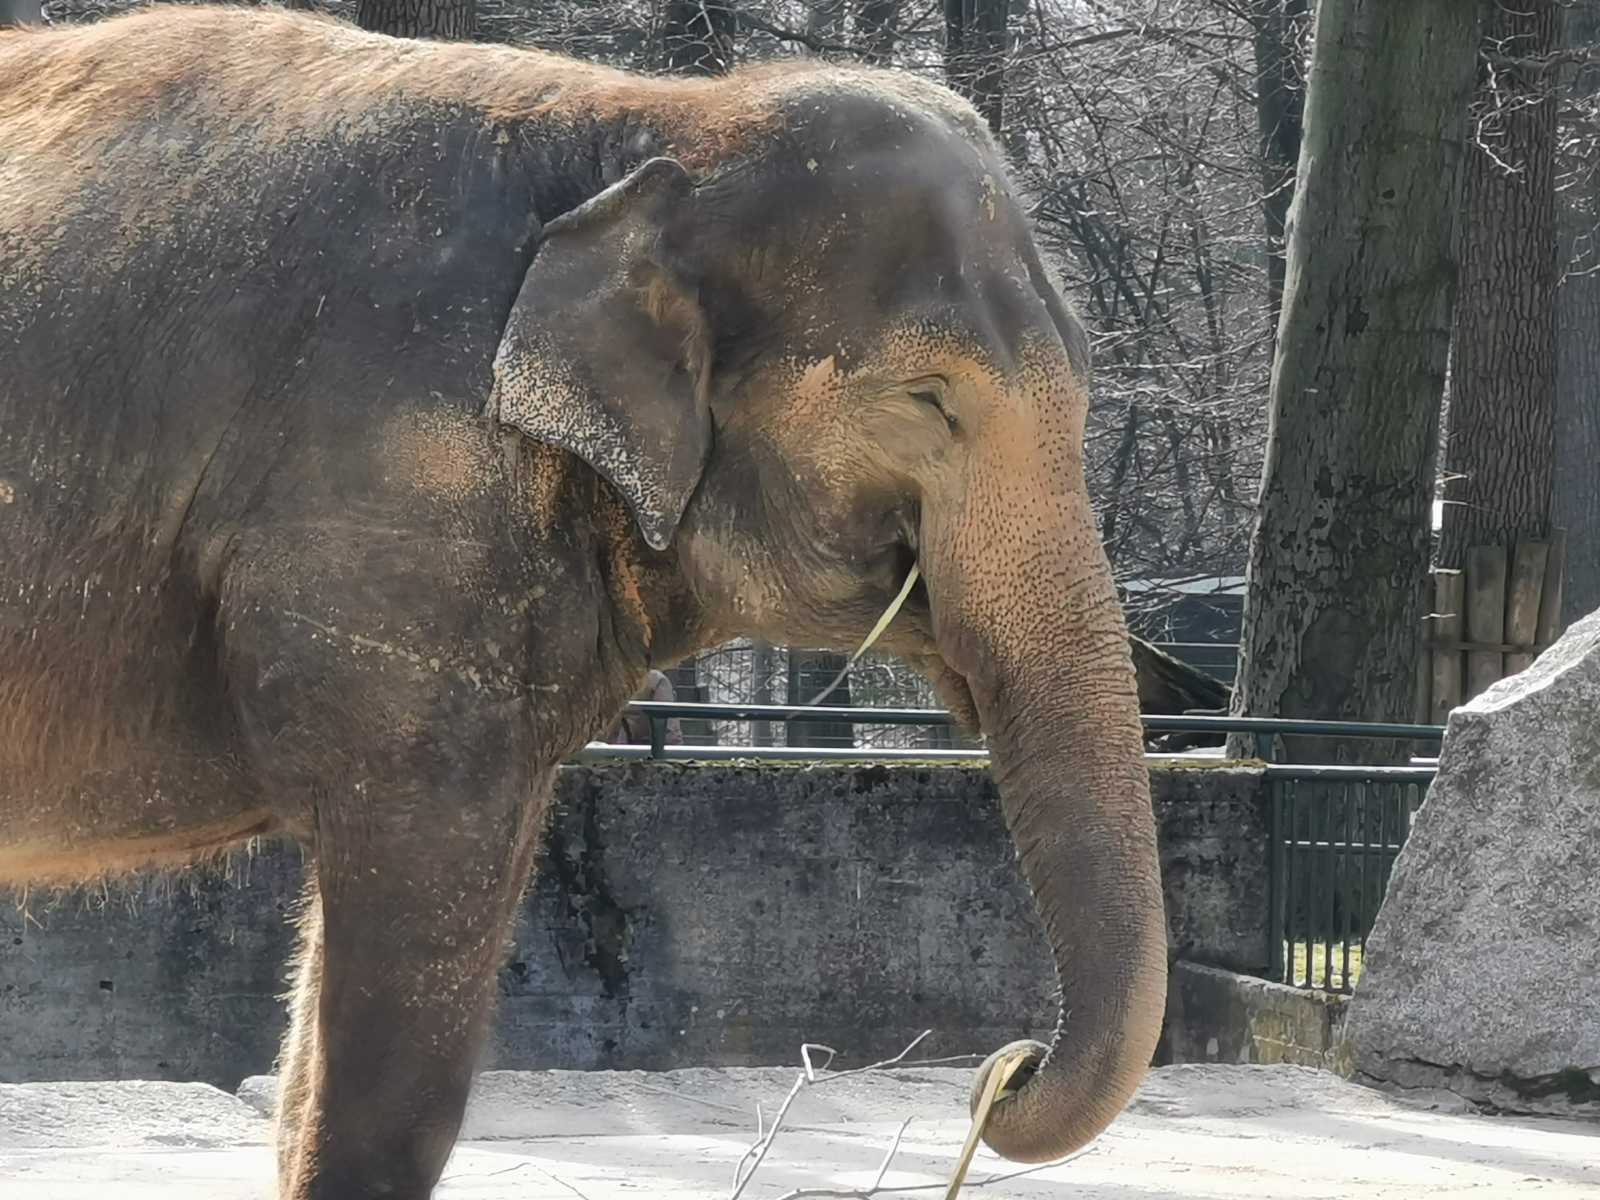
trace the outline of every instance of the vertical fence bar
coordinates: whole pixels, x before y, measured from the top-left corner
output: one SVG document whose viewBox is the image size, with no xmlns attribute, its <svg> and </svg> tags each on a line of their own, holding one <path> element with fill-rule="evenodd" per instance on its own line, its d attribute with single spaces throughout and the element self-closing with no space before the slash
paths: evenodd
<svg viewBox="0 0 1600 1200">
<path fill-rule="evenodd" d="M 1277 930 L 1278 948 L 1283 955 L 1283 973 L 1277 978 L 1288 984 L 1294 981 L 1294 881 L 1294 813 L 1297 783 L 1286 778 L 1283 782 L 1283 838 L 1283 922 Z"/>
<path fill-rule="evenodd" d="M 1392 823 L 1390 819 L 1391 795 L 1392 788 L 1378 786 L 1374 789 L 1379 798 L 1379 849 L 1377 873 L 1377 895 L 1382 896 L 1386 891 L 1388 880 L 1390 853 L 1390 843 L 1393 832 Z"/>
<path fill-rule="evenodd" d="M 1302 986 L 1310 987 L 1313 979 L 1313 949 L 1316 918 L 1316 895 L 1315 891 L 1317 874 L 1316 836 L 1316 791 L 1313 786 L 1306 798 L 1305 870 L 1306 883 L 1302 933 L 1305 947 L 1305 978 Z"/>
<path fill-rule="evenodd" d="M 1320 986 L 1325 990 L 1332 986 L 1333 946 L 1336 935 L 1334 900 L 1337 893 L 1336 876 L 1337 861 L 1334 839 L 1333 805 L 1334 789 L 1330 786 L 1324 789 L 1322 797 L 1322 824 L 1323 832 L 1321 852 L 1323 858 L 1324 892 L 1321 898 L 1320 913 L 1323 925 L 1321 944 L 1323 964 Z"/>
<path fill-rule="evenodd" d="M 1316 978 L 1316 948 L 1323 907 L 1324 864 L 1319 845 L 1319 832 L 1324 786 L 1318 781 L 1309 791 L 1308 803 L 1307 853 L 1309 857 L 1308 887 L 1305 934 L 1306 954 L 1306 968 L 1305 987 L 1314 987 Z"/>
<path fill-rule="evenodd" d="M 1350 991 L 1350 945 L 1352 933 L 1352 913 L 1353 901 L 1351 885 L 1353 874 L 1351 867 L 1351 856 L 1353 833 L 1351 817 L 1351 786 L 1347 784 L 1342 787 L 1342 846 L 1337 894 L 1343 917 L 1341 984 L 1340 991 Z"/>
<path fill-rule="evenodd" d="M 1284 875 L 1283 834 L 1283 809 L 1285 789 L 1291 786 L 1287 781 L 1278 780 L 1269 784 L 1268 793 L 1269 812 L 1268 816 L 1266 952 L 1267 978 L 1281 981 L 1283 976 L 1282 905 Z"/>
<path fill-rule="evenodd" d="M 1362 962 L 1364 967 L 1367 935 L 1370 931 L 1372 922 L 1372 912 L 1370 884 L 1370 860 L 1372 853 L 1372 817 L 1368 791 L 1364 783 L 1356 783 L 1361 834 L 1361 845 L 1359 907 L 1359 937 L 1362 953 Z"/>
</svg>

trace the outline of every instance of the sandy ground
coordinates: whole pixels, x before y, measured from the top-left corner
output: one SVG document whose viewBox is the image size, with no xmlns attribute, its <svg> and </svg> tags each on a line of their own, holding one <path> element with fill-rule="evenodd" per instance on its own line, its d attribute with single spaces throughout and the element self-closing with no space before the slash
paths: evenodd
<svg viewBox="0 0 1600 1200">
<path fill-rule="evenodd" d="M 1600 1129 L 1589 1125 L 1428 1110 L 1305 1068 L 1180 1065 L 1153 1071 L 1133 1105 L 1090 1151 L 1063 1165 L 976 1188 L 974 1197 L 1097 1200 L 1304 1198 L 1600 1198 Z M 753 1139 L 756 1103 L 770 1116 L 794 1082 L 794 1071 L 746 1069 L 651 1073 L 491 1072 L 481 1077 L 462 1138 L 436 1195 L 442 1200 L 598 1200 L 622 1197 L 727 1197 L 734 1164 Z M 8 1200 L 235 1200 L 271 1197 L 270 1123 L 264 1115 L 271 1081 L 249 1080 L 237 1097 L 204 1085 L 137 1082 L 0 1085 L 0 1195 Z M 966 1070 L 903 1069 L 845 1078 L 802 1092 L 746 1197 L 773 1200 L 798 1188 L 861 1189 L 870 1184 L 902 1118 L 913 1117 L 884 1183 L 886 1195 L 938 1197 L 965 1134 Z M 1012 1169 L 983 1151 L 970 1178 L 977 1182 Z"/>
</svg>

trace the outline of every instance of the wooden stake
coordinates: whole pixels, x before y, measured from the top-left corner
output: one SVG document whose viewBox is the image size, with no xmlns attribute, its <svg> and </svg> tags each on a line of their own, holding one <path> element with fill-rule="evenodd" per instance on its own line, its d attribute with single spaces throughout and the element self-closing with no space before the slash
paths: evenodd
<svg viewBox="0 0 1600 1200">
<path fill-rule="evenodd" d="M 1468 642 L 1501 644 L 1505 635 L 1505 606 L 1507 571 L 1507 554 L 1504 546 L 1477 546 L 1468 549 L 1466 557 L 1466 632 Z M 1466 696 L 1470 700 L 1504 677 L 1505 655 L 1499 651 L 1475 651 L 1467 652 Z"/>
<path fill-rule="evenodd" d="M 1567 558 L 1567 531 L 1562 528 L 1553 531 L 1549 541 L 1545 578 L 1542 587 L 1536 634 L 1536 640 L 1540 646 L 1548 646 L 1557 640 L 1563 631 L 1562 618 L 1564 583 Z"/>
<path fill-rule="evenodd" d="M 1536 641 L 1542 594 L 1545 581 L 1549 547 L 1547 543 L 1524 541 L 1515 546 L 1509 584 L 1504 638 L 1507 643 L 1531 645 Z M 1505 654 L 1504 671 L 1506 676 L 1517 674 L 1531 665 L 1535 656 L 1531 651 Z"/>
<path fill-rule="evenodd" d="M 1462 703 L 1462 653 L 1453 647 L 1463 639 L 1464 578 L 1460 570 L 1438 570 L 1432 573 L 1435 587 L 1434 612 L 1431 621 L 1434 648 L 1432 652 L 1432 671 L 1429 719 L 1434 724 L 1446 724 L 1450 711 Z"/>
</svg>

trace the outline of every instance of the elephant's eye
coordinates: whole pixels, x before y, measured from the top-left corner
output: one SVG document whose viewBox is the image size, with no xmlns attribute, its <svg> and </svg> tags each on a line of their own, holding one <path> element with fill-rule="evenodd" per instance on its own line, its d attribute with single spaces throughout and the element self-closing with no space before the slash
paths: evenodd
<svg viewBox="0 0 1600 1200">
<path fill-rule="evenodd" d="M 929 389 L 915 389 L 910 392 L 913 399 L 920 403 L 925 404 L 935 409 L 942 417 L 951 433 L 955 433 L 958 428 L 958 423 L 955 417 L 946 407 L 941 392 Z"/>
</svg>

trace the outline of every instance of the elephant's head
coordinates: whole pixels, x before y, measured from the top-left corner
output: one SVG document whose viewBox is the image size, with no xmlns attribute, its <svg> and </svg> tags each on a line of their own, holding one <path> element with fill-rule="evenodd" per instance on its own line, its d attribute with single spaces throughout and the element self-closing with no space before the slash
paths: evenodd
<svg viewBox="0 0 1600 1200">
<path fill-rule="evenodd" d="M 1165 999 L 1166 943 L 1154 830 L 1126 634 L 1086 489 L 1082 452 L 1087 395 L 1086 336 L 1049 281 L 994 145 L 971 111 L 938 88 L 875 76 L 845 76 L 831 88 L 797 92 L 763 140 L 695 178 L 671 158 L 658 158 L 550 226 L 516 305 L 496 366 L 500 417 L 582 456 L 626 498 L 649 545 L 669 559 L 713 615 L 713 632 L 848 649 L 859 643 L 916 563 L 923 577 L 883 644 L 926 670 L 949 705 L 988 733 L 1006 816 L 1053 949 L 1062 998 L 1059 1028 L 991 1118 L 986 1140 L 1005 1157 L 1036 1162 L 1069 1152 L 1100 1132 L 1132 1095 L 1155 1048 Z"/>
</svg>

